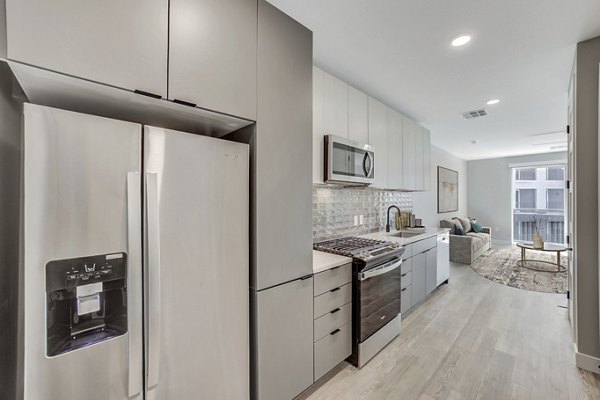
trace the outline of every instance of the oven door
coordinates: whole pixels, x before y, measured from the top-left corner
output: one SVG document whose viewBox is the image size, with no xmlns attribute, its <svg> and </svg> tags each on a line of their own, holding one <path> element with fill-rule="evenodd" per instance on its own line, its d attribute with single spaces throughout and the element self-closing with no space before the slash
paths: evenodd
<svg viewBox="0 0 600 400">
<path fill-rule="evenodd" d="M 331 135 L 325 136 L 325 150 L 326 182 L 345 182 L 365 184 L 369 184 L 373 182 L 374 178 L 374 153 L 371 146 Z"/>
<path fill-rule="evenodd" d="M 362 342 L 376 332 L 399 314 L 400 314 L 400 301 L 401 285 L 400 280 L 401 272 L 400 267 L 402 262 L 402 258 L 396 258 L 386 263 L 358 274 L 359 323 L 358 336 L 359 342 Z"/>
</svg>

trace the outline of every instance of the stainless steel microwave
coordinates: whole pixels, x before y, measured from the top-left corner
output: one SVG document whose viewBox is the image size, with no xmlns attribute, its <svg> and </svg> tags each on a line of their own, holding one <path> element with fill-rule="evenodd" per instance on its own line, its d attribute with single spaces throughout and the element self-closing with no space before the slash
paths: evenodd
<svg viewBox="0 0 600 400">
<path fill-rule="evenodd" d="M 324 140 L 325 146 L 325 158 L 324 162 L 325 170 L 325 181 L 329 183 L 346 183 L 368 185 L 374 182 L 375 164 L 375 158 L 373 148 L 369 145 L 360 143 L 336 136 L 332 135 L 326 135 Z"/>
</svg>

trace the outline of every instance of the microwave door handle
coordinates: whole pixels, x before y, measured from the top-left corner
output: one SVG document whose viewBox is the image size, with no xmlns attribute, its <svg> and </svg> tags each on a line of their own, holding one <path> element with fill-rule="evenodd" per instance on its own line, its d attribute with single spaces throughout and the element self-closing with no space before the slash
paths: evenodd
<svg viewBox="0 0 600 400">
<path fill-rule="evenodd" d="M 386 264 L 385 264 L 380 267 L 374 268 L 365 272 L 359 274 L 359 281 L 364 281 L 373 277 L 385 274 L 394 270 L 398 268 L 402 263 L 402 259 L 397 259 L 399 260 L 394 260 Z"/>
<path fill-rule="evenodd" d="M 363 169 L 365 173 L 365 177 L 369 177 L 372 171 L 373 167 L 373 159 L 370 152 L 366 150 L 363 160 Z M 368 168 L 367 165 L 367 160 L 368 162 Z"/>
<path fill-rule="evenodd" d="M 128 324 L 128 389 L 130 398 L 135 396 L 142 391 L 142 366 L 143 361 L 142 352 L 143 347 L 142 338 L 143 333 L 142 320 L 143 307 L 142 302 L 142 255 L 141 220 L 142 216 L 141 209 L 140 172 L 128 172 L 127 177 L 127 240 L 128 244 L 127 299 L 129 311 Z"/>
<path fill-rule="evenodd" d="M 148 301 L 148 330 L 147 335 L 148 339 L 147 372 L 147 388 L 150 389 L 159 384 L 159 370 L 161 319 L 161 295 L 160 272 L 160 246 L 158 186 L 158 175 L 155 173 L 146 173 L 147 247 L 146 273 L 148 285 L 148 294 L 146 298 Z"/>
</svg>

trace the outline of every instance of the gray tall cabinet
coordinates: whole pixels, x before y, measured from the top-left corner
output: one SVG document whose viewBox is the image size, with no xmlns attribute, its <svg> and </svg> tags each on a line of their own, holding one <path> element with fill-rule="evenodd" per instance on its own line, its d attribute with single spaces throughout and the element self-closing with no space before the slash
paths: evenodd
<svg viewBox="0 0 600 400">
<path fill-rule="evenodd" d="M 312 33 L 307 29 L 265 1 L 259 0 L 258 5 L 258 48 L 257 123 L 252 142 L 253 194 L 253 268 L 251 276 L 251 291 L 255 323 L 252 334 L 253 348 L 252 369 L 255 375 L 253 379 L 252 398 L 258 400 L 284 400 L 294 398 L 313 383 L 313 289 L 312 266 L 312 135 Z"/>
<path fill-rule="evenodd" d="M 575 347 L 575 360 L 578 367 L 595 372 L 600 370 L 600 304 L 599 265 L 600 259 L 598 242 L 600 235 L 598 222 L 600 217 L 599 208 L 599 190 L 600 166 L 599 149 L 600 123 L 599 116 L 600 94 L 600 36 L 577 44 L 570 86 L 568 115 L 570 128 L 568 143 L 569 171 L 568 212 L 568 242 L 570 247 L 568 272 L 569 284 L 569 316 L 572 324 Z"/>
</svg>

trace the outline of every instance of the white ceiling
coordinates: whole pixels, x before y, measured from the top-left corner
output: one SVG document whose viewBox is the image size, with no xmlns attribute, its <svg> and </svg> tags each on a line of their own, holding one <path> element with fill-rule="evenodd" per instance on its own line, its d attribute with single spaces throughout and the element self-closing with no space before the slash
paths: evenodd
<svg viewBox="0 0 600 400">
<path fill-rule="evenodd" d="M 314 31 L 314 60 L 315 64 L 422 123 L 431 130 L 434 144 L 466 160 L 547 152 L 559 142 L 565 142 L 567 91 L 576 43 L 600 35 L 600 0 L 301 0 L 269 0 L 273 4 Z M 472 120 L 464 120 L 459 113 L 485 107 L 490 115 Z M 451 39 L 462 34 L 472 35 L 473 40 L 463 48 L 450 47 Z M 498 105 L 487 106 L 486 101 L 493 98 L 502 99 Z"/>
</svg>

